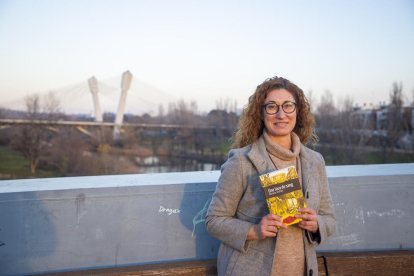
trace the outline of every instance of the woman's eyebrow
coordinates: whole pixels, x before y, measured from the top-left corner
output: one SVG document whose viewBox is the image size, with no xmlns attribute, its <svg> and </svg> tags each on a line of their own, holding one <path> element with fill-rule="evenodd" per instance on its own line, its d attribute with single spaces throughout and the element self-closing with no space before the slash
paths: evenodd
<svg viewBox="0 0 414 276">
<path fill-rule="evenodd" d="M 297 103 L 294 101 L 287 100 L 282 103 L 282 104 L 290 102 L 293 103 Z M 277 103 L 274 101 L 269 101 L 264 104 L 272 103 L 276 103 L 275 104 Z"/>
</svg>

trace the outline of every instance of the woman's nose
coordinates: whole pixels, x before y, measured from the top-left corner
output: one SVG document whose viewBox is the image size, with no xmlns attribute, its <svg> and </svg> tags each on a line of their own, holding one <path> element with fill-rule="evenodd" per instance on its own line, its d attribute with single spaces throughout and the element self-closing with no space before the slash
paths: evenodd
<svg viewBox="0 0 414 276">
<path fill-rule="evenodd" d="M 277 119 L 278 118 L 282 118 L 286 117 L 286 114 L 283 110 L 281 106 L 276 114 Z"/>
</svg>

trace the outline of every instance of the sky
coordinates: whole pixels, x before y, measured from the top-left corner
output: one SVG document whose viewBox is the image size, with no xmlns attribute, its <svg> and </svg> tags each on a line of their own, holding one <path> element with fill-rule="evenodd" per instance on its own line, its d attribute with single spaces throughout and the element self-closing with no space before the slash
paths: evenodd
<svg viewBox="0 0 414 276">
<path fill-rule="evenodd" d="M 393 82 L 402 82 L 406 103 L 414 101 L 414 1 L 366 1 L 362 0 L 338 1 L 160 1 L 155 0 L 147 1 L 37 0 L 18 0 L 8 1 L 0 0 L 0 107 L 12 108 L 27 95 L 52 91 L 59 91 L 82 84 L 87 88 L 87 80 L 94 75 L 99 81 L 110 80 L 129 70 L 133 75 L 133 82 L 145 83 L 145 87 L 153 86 L 154 90 L 134 91 L 144 98 L 150 94 L 156 102 L 166 107 L 171 99 L 197 102 L 200 113 L 215 108 L 218 100 L 230 99 L 237 102 L 237 107 L 242 109 L 257 86 L 267 78 L 274 76 L 281 76 L 295 83 L 308 95 L 311 90 L 316 104 L 326 89 L 332 93 L 336 104 L 348 94 L 358 105 L 388 101 Z M 140 98 L 127 99 L 127 112 L 138 114 L 142 113 L 142 108 L 134 103 Z M 114 95 L 114 107 L 103 107 L 104 111 L 116 112 L 118 96 Z M 92 101 L 92 95 L 85 89 L 85 100 Z M 62 100 L 62 104 L 69 113 L 68 100 Z M 72 105 L 83 105 L 72 98 Z M 92 112 L 94 105 L 86 103 Z"/>
</svg>

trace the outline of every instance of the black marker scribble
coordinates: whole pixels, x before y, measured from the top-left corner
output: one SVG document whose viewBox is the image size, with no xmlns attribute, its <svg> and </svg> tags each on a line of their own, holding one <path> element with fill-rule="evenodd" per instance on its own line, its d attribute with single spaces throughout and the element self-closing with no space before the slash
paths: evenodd
<svg viewBox="0 0 414 276">
<path fill-rule="evenodd" d="M 4 244 L 1 240 L 0 242 L 0 246 L 6 245 L 5 244 L 5 242 Z M 1 228 L 0 230 L 1 232 Z"/>
</svg>

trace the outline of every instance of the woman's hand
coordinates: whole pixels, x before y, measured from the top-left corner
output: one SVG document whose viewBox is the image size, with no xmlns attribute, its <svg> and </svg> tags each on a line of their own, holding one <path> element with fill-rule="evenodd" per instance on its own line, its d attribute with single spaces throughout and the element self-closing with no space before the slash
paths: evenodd
<svg viewBox="0 0 414 276">
<path fill-rule="evenodd" d="M 313 209 L 309 208 L 301 208 L 300 207 L 299 212 L 305 213 L 303 214 L 298 214 L 294 217 L 299 218 L 304 219 L 298 223 L 298 226 L 303 229 L 310 231 L 315 234 L 318 230 L 318 224 L 316 212 Z"/>
<path fill-rule="evenodd" d="M 255 240 L 264 239 L 267 237 L 275 237 L 277 232 L 278 232 L 278 227 L 285 228 L 286 230 L 287 226 L 281 222 L 281 218 L 279 216 L 272 214 L 268 214 L 262 218 L 259 224 L 257 224 L 253 225 L 250 229 L 247 237 L 246 240 Z"/>
</svg>

